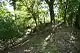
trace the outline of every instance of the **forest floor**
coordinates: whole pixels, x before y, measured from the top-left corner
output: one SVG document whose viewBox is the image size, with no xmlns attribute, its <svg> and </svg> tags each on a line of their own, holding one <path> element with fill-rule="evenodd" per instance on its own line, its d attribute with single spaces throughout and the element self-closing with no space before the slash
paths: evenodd
<svg viewBox="0 0 80 53">
<path fill-rule="evenodd" d="M 67 27 L 69 26 L 65 26 L 65 24 L 63 24 L 58 27 L 54 29 L 53 25 L 51 24 L 47 24 L 46 26 L 42 27 L 41 27 L 37 30 L 35 32 L 31 32 L 28 36 L 29 37 L 26 43 L 23 45 L 16 48 L 14 48 L 10 50 L 9 49 L 9 53 L 79 53 L 80 51 L 79 52 L 80 49 L 80 45 L 79 47 L 80 44 L 80 40 L 79 42 L 80 36 L 79 38 L 80 32 L 79 30 L 74 28 L 75 27 L 69 27 L 71 26 Z"/>
</svg>

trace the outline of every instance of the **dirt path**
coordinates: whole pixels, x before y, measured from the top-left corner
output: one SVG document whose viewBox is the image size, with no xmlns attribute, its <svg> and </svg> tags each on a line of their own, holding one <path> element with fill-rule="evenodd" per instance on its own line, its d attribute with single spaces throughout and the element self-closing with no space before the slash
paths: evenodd
<svg viewBox="0 0 80 53">
<path fill-rule="evenodd" d="M 80 39 L 76 37 L 79 35 L 80 35 L 79 30 L 75 30 L 75 29 L 71 27 L 67 27 L 63 25 L 60 26 L 57 31 L 54 32 L 53 30 L 55 29 L 51 26 L 53 25 L 49 25 L 45 27 L 46 28 L 40 29 L 41 30 L 34 32 L 36 33 L 31 33 L 30 37 L 31 36 L 33 37 L 31 38 L 30 38 L 26 44 L 22 46 L 20 46 L 16 48 L 9 50 L 10 53 L 77 53 L 78 50 L 79 52 L 79 48 L 78 48 L 80 41 L 77 40 Z"/>
</svg>

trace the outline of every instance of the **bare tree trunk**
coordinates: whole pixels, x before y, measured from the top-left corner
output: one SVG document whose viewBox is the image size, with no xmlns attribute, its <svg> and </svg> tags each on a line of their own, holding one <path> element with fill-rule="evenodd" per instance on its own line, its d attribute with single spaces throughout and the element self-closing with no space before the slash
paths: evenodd
<svg viewBox="0 0 80 53">
<path fill-rule="evenodd" d="M 80 29 L 80 2 L 79 5 L 77 13 L 76 12 L 77 16 L 76 14 L 75 26 Z"/>
<path fill-rule="evenodd" d="M 55 22 L 54 14 L 53 5 L 52 4 L 50 5 L 49 6 L 50 15 L 51 19 L 51 24 L 54 19 L 54 24 Z"/>
<path fill-rule="evenodd" d="M 53 6 L 55 5 L 53 5 L 55 0 L 45 0 L 49 7 L 50 14 L 51 22 L 51 24 L 54 19 L 54 25 L 55 23 L 54 12 L 53 8 L 54 10 Z"/>
</svg>

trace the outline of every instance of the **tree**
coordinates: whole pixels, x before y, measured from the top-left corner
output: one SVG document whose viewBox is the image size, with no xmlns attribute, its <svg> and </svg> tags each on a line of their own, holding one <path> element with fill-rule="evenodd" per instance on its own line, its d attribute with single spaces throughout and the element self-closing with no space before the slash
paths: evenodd
<svg viewBox="0 0 80 53">
<path fill-rule="evenodd" d="M 79 30 L 80 28 L 80 3 L 79 1 L 79 6 L 77 11 L 76 14 L 75 25 Z"/>
<path fill-rule="evenodd" d="M 16 8 L 16 1 L 18 0 L 12 0 L 12 4 L 14 8 L 15 11 Z"/>
<path fill-rule="evenodd" d="M 51 20 L 51 24 L 53 19 L 55 24 L 54 12 L 54 9 L 53 11 L 54 8 L 53 9 L 54 4 L 54 1 L 56 0 L 45 0 L 49 7 L 49 9 Z"/>
<path fill-rule="evenodd" d="M 75 20 L 74 22 L 77 12 L 77 10 L 79 6 L 78 2 L 79 4 L 79 1 L 77 0 L 70 0 L 62 1 L 64 0 L 59 0 L 59 4 L 60 2 L 59 7 L 59 13 L 61 16 L 62 17 L 63 17 L 64 22 L 67 23 L 69 24 L 67 25 L 74 25 L 74 24 Z"/>
<path fill-rule="evenodd" d="M 5 7 L 4 9 L 5 4 L 4 6 L 5 1 L 4 3 L 0 4 L 0 10 L 1 8 L 0 13 L 0 44 L 1 46 L 0 47 L 3 52 L 3 53 L 7 50 L 8 50 L 11 42 L 13 45 L 13 41 L 12 43 L 11 40 L 16 40 L 16 39 L 21 37 L 22 36 L 18 31 L 17 25 L 13 22 L 14 20 L 13 21 L 13 17 L 11 13 L 12 12 L 9 12 Z M 6 53 L 7 53 L 7 52 L 6 51 Z"/>
</svg>

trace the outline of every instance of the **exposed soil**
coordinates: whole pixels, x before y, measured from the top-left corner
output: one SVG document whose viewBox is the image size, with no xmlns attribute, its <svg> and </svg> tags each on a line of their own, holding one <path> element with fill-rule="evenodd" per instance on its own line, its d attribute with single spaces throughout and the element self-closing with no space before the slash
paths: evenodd
<svg viewBox="0 0 80 53">
<path fill-rule="evenodd" d="M 55 27 L 55 31 L 53 26 L 52 25 L 52 24 L 49 24 L 44 27 L 40 28 L 33 33 L 32 31 L 28 36 L 29 37 L 30 37 L 25 44 L 16 48 L 14 48 L 10 50 L 9 49 L 9 53 L 80 53 L 80 50 L 79 52 L 80 49 L 80 45 L 79 47 L 80 43 L 80 38 L 79 34 L 80 36 L 80 31 L 79 30 L 74 28 L 75 27 L 66 26 L 63 24 L 60 26 L 56 28 Z"/>
</svg>

